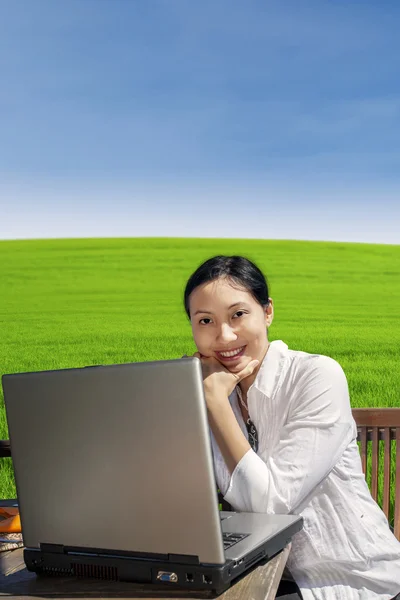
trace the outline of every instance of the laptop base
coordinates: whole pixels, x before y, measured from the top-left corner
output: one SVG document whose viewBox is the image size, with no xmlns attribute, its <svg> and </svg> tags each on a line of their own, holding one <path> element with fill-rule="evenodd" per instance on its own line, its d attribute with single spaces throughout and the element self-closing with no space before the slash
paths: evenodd
<svg viewBox="0 0 400 600">
<path fill-rule="evenodd" d="M 60 552 L 47 552 L 40 549 L 24 548 L 24 559 L 28 570 L 34 572 L 38 575 L 52 576 L 92 578 L 113 581 L 125 581 L 140 584 L 160 585 L 165 588 L 207 590 L 220 594 L 230 587 L 231 582 L 262 560 L 269 559 L 282 549 L 281 543 L 276 549 L 269 544 L 268 549 L 264 546 L 257 548 L 241 561 L 228 560 L 223 565 L 201 564 L 197 563 L 160 560 L 122 556 L 115 554 L 89 554 L 82 548 L 80 552 L 69 552 L 66 548 Z"/>
</svg>

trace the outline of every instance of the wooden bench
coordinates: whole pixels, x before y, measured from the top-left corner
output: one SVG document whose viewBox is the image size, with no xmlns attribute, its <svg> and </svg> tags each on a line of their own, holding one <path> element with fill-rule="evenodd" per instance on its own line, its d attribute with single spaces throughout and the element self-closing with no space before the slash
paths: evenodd
<svg viewBox="0 0 400 600">
<path fill-rule="evenodd" d="M 352 411 L 358 430 L 358 440 L 360 444 L 362 467 L 365 474 L 371 471 L 371 494 L 374 500 L 378 501 L 380 453 L 380 445 L 383 445 L 383 481 L 382 508 L 387 518 L 394 514 L 394 534 L 400 541 L 400 408 L 359 408 Z M 9 440 L 0 441 L 0 457 L 11 457 L 11 450 Z M 230 506 L 219 494 L 219 498 L 223 510 L 231 510 Z M 368 456 L 371 455 L 371 465 L 369 466 Z M 395 463 L 393 470 L 392 465 L 393 455 Z"/>
<path fill-rule="evenodd" d="M 383 488 L 382 499 L 382 508 L 387 518 L 393 513 L 394 517 L 394 534 L 400 541 L 400 408 L 361 408 L 352 410 L 353 416 L 357 424 L 362 466 L 365 475 L 369 470 L 369 455 L 371 455 L 371 482 L 370 486 L 371 494 L 375 501 L 378 501 L 378 489 L 381 482 Z M 379 471 L 381 453 L 380 448 L 383 444 L 383 481 L 380 482 Z M 393 457 L 395 462 L 393 470 L 392 466 Z"/>
</svg>

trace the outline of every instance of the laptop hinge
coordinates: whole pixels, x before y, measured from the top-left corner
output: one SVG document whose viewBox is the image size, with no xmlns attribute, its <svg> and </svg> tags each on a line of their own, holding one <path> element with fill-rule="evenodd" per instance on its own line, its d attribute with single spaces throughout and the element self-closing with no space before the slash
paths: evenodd
<svg viewBox="0 0 400 600">
<path fill-rule="evenodd" d="M 65 550 L 64 545 L 60 544 L 42 543 L 40 543 L 40 550 L 47 553 L 55 553 L 64 554 Z"/>
<path fill-rule="evenodd" d="M 198 565 L 200 564 L 199 557 L 194 555 L 169 554 L 168 555 L 168 561 L 170 562 L 177 563 L 181 563 L 194 565 Z"/>
</svg>

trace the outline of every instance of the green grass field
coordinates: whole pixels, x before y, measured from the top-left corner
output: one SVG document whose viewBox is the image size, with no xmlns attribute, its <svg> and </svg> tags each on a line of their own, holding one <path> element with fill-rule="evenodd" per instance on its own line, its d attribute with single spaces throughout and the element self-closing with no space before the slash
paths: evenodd
<svg viewBox="0 0 400 600">
<path fill-rule="evenodd" d="M 180 357 L 195 351 L 189 323 L 184 312 L 182 298 L 186 280 L 199 263 L 215 254 L 242 254 L 255 261 L 268 276 L 271 295 L 275 303 L 275 320 L 270 330 L 270 339 L 282 339 L 292 348 L 331 356 L 339 361 L 348 376 L 352 406 L 400 406 L 400 246 L 309 242 L 187 239 L 137 239 L 122 239 L 0 241 L 0 309 L 1 327 L 0 374 L 40 370 Z M 10 460 L 0 460 L 0 497 L 15 497 L 15 489 Z M 0 402 L 0 439 L 8 438 L 2 392 Z"/>
</svg>

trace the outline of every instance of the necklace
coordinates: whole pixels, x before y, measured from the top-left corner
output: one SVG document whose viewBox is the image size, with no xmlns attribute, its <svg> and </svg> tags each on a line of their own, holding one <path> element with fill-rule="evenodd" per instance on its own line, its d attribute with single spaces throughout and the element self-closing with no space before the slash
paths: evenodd
<svg viewBox="0 0 400 600">
<path fill-rule="evenodd" d="M 259 444 L 258 439 L 258 433 L 256 429 L 254 424 L 250 418 L 249 414 L 248 407 L 243 400 L 241 388 L 238 384 L 236 387 L 237 394 L 241 404 L 246 410 L 248 414 L 248 417 L 245 423 L 248 434 L 248 440 L 251 447 L 253 451 L 257 453 Z"/>
</svg>

